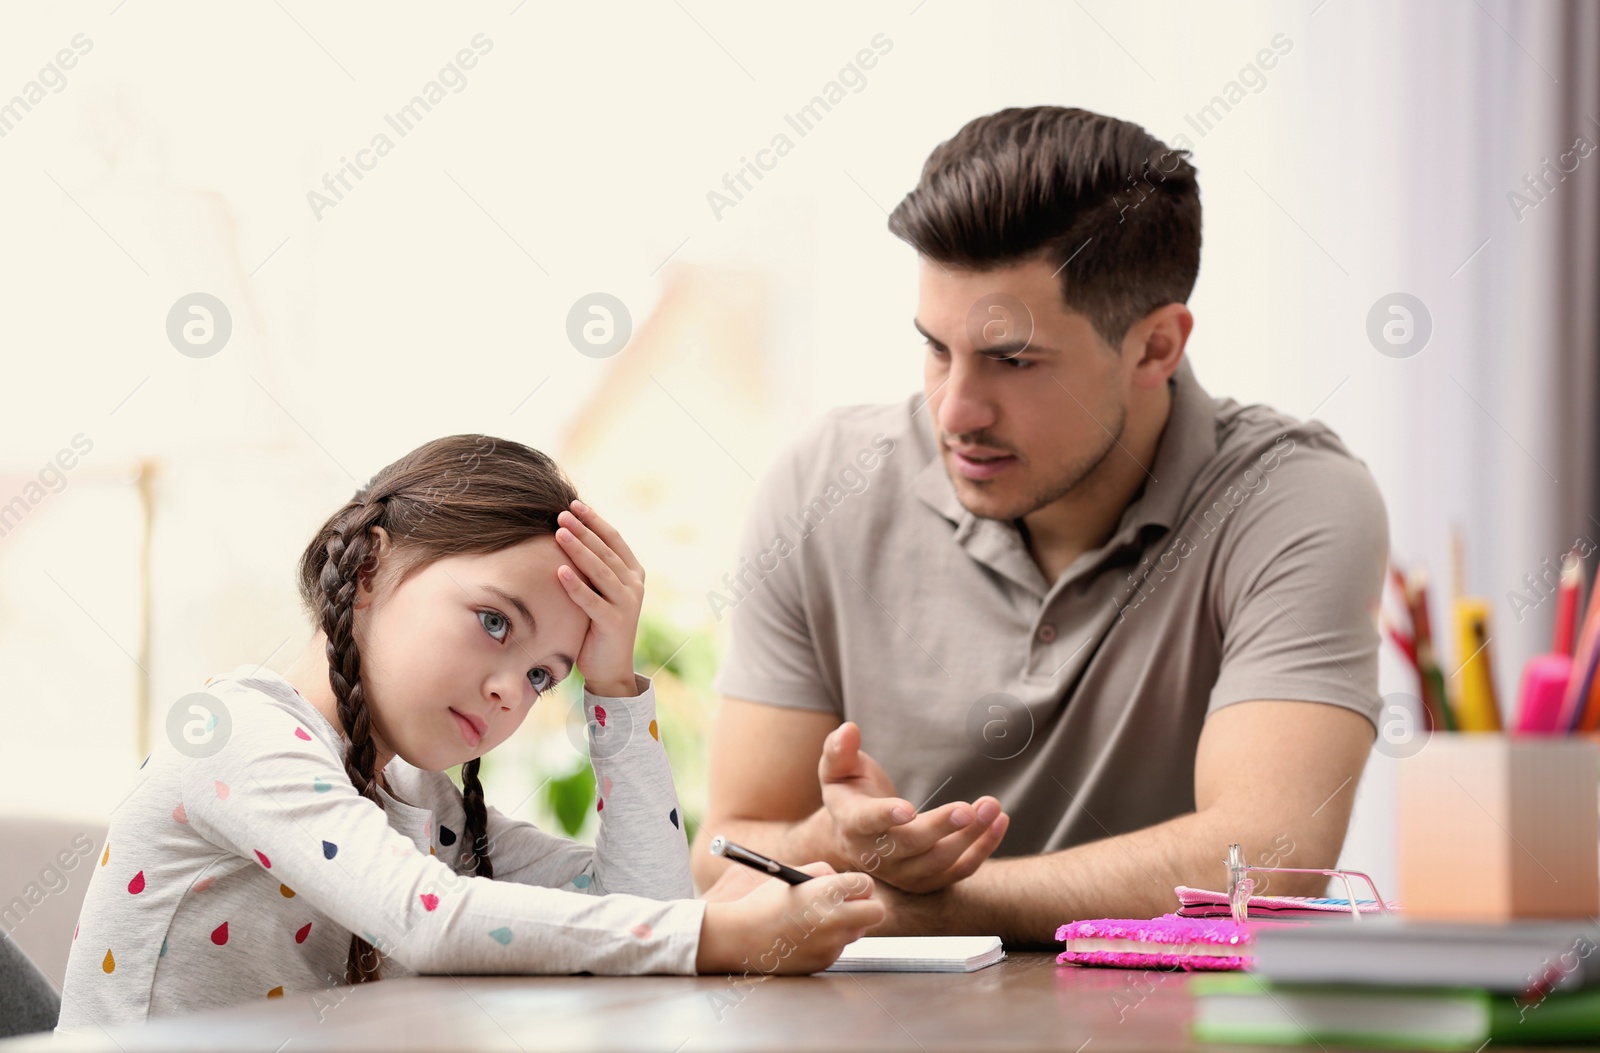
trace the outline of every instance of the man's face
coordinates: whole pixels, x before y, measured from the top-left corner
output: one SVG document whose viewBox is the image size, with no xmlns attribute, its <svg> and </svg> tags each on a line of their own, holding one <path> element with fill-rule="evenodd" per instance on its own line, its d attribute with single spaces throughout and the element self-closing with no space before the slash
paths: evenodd
<svg viewBox="0 0 1600 1053">
<path fill-rule="evenodd" d="M 1036 261 L 983 271 L 961 270 L 922 260 L 916 326 L 926 339 L 925 392 L 933 434 L 961 505 L 976 515 L 999 520 L 1019 519 L 1067 495 L 1099 465 L 1119 441 L 1126 422 L 1128 383 L 1121 356 L 1099 339 L 1087 317 L 1064 306 L 1060 282 L 1047 262 Z"/>
</svg>

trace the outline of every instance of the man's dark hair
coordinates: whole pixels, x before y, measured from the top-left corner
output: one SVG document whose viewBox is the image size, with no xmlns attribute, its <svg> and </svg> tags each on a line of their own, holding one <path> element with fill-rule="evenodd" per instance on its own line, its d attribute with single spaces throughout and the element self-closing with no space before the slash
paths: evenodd
<svg viewBox="0 0 1600 1053">
<path fill-rule="evenodd" d="M 1188 300 L 1198 273 L 1201 238 L 1199 188 L 1188 150 L 1173 150 L 1135 124 L 1076 108 L 1009 108 L 973 120 L 931 152 L 917 185 L 889 216 L 889 229 L 928 259 L 962 268 L 982 270 L 1041 258 L 1060 269 L 1065 306 L 1086 315 L 1101 338 L 1115 349 L 1130 326 L 1160 305 Z"/>
</svg>

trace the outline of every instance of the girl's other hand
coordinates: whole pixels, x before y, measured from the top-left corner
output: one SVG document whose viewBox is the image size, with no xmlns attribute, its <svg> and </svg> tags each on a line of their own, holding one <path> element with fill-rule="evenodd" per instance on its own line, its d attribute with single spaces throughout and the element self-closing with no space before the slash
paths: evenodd
<svg viewBox="0 0 1600 1053">
<path fill-rule="evenodd" d="M 817 877 L 795 887 L 770 877 L 739 899 L 707 903 L 696 961 L 698 973 L 810 974 L 823 970 L 838 959 L 844 947 L 884 920 L 887 908 L 873 897 L 873 878 L 861 872 L 837 874 L 829 864 L 818 862 L 797 868 Z M 716 891 L 723 883 L 720 879 L 711 889 Z"/>
<path fill-rule="evenodd" d="M 644 593 L 645 571 L 615 528 L 581 501 L 574 501 L 570 510 L 559 513 L 556 539 L 571 562 L 558 568 L 557 577 L 571 598 L 590 618 L 590 626 L 575 661 L 591 693 L 607 697 L 631 697 L 639 694 L 634 677 L 633 654 Z"/>
</svg>

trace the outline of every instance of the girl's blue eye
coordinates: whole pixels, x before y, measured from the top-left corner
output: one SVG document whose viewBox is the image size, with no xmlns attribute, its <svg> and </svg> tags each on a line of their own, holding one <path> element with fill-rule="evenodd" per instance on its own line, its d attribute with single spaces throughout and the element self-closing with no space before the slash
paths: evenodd
<svg viewBox="0 0 1600 1053">
<path fill-rule="evenodd" d="M 497 640 L 502 640 L 504 635 L 495 636 L 496 630 L 484 619 L 494 619 L 499 626 L 499 630 L 502 634 L 509 631 L 509 622 L 504 616 L 494 611 L 478 611 L 480 622 L 488 633 Z"/>
<path fill-rule="evenodd" d="M 503 641 L 505 633 L 509 631 L 509 622 L 504 615 L 492 610 L 478 611 L 480 623 L 491 636 L 498 641 Z M 530 671 L 527 675 L 530 682 L 537 693 L 542 694 L 554 688 L 559 681 L 546 669 L 541 667 Z"/>
</svg>

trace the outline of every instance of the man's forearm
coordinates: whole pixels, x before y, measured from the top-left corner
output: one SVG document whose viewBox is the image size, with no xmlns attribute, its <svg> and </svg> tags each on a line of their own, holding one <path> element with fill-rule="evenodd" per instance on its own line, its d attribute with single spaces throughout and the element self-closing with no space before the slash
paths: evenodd
<svg viewBox="0 0 1600 1053">
<path fill-rule="evenodd" d="M 860 869 L 837 857 L 831 847 L 828 818 L 824 809 L 820 808 L 804 819 L 796 821 L 783 821 L 723 818 L 703 825 L 695 840 L 690 861 L 697 885 L 702 891 L 711 885 L 732 862 L 713 856 L 706 850 L 712 836 L 719 835 L 791 866 L 798 866 L 817 861 L 827 862 L 837 870 Z"/>
<path fill-rule="evenodd" d="M 997 934 L 1012 946 L 1048 946 L 1062 922 L 1101 917 L 1152 918 L 1178 909 L 1173 889 L 1179 884 L 1223 890 L 1226 882 L 1224 862 L 1228 842 L 1237 840 L 1255 865 L 1333 867 L 1339 846 L 1297 845 L 1285 835 L 1266 834 L 1259 823 L 1245 823 L 1221 813 L 1191 813 L 1151 827 L 1045 855 L 988 860 L 971 877 L 937 893 L 917 895 L 879 887 L 890 907 L 889 919 L 872 934 Z M 1278 894 L 1316 894 L 1326 879 L 1303 875 L 1271 875 L 1271 890 Z"/>
</svg>

